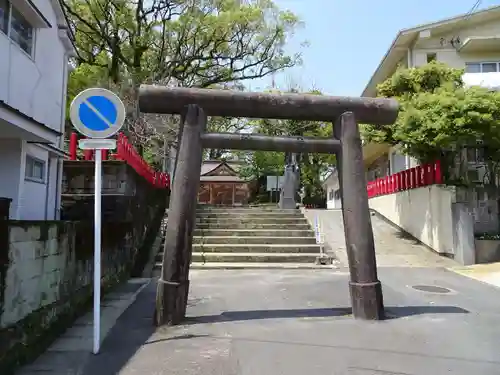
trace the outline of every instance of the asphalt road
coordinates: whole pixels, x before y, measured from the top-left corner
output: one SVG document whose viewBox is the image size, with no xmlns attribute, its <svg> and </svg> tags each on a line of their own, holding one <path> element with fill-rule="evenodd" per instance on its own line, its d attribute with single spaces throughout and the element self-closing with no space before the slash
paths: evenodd
<svg viewBox="0 0 500 375">
<path fill-rule="evenodd" d="M 192 271 L 189 317 L 185 325 L 153 329 L 152 322 L 155 294 L 155 282 L 145 289 L 136 301 L 120 318 L 103 345 L 101 354 L 93 356 L 82 375 L 138 374 L 201 375 L 313 375 L 320 374 L 381 375 L 439 375 L 446 374 L 463 375 L 500 374 L 500 358 L 497 353 L 500 334 L 500 290 L 496 288 L 438 268 L 382 268 L 379 273 L 383 285 L 385 305 L 390 319 L 380 322 L 355 321 L 350 314 L 346 270 L 284 270 Z M 411 287 L 416 285 L 433 286 L 449 289 L 447 293 L 422 292 Z"/>
</svg>

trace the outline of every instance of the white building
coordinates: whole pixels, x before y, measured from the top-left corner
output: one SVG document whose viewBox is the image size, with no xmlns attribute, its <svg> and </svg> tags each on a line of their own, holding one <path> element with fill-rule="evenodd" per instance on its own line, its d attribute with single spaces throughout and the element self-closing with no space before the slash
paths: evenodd
<svg viewBox="0 0 500 375">
<path fill-rule="evenodd" d="M 336 167 L 333 167 L 324 180 L 322 184 L 324 189 L 326 193 L 326 209 L 338 209 L 342 208 L 341 200 L 340 187 L 338 176 L 338 171 Z"/>
<path fill-rule="evenodd" d="M 492 89 L 498 89 L 500 85 L 500 6 L 495 6 L 480 11 L 406 29 L 399 32 L 366 86 L 361 96 L 373 97 L 377 95 L 377 86 L 395 73 L 398 67 L 411 68 L 422 66 L 432 61 L 438 61 L 455 68 L 465 69 L 463 80 L 466 86 L 477 85 Z M 398 146 L 393 147 L 384 144 L 366 143 L 363 147 L 363 155 L 368 181 L 414 167 L 418 164 L 416 160 L 402 153 Z M 467 159 L 476 166 L 476 161 L 474 155 Z"/>
<path fill-rule="evenodd" d="M 68 58 L 74 54 L 74 47 L 68 33 L 67 24 L 59 0 L 0 0 L 0 197 L 11 198 L 10 219 L 35 220 L 49 220 L 58 219 L 59 215 L 62 168 L 67 82 L 69 71 Z"/>
</svg>

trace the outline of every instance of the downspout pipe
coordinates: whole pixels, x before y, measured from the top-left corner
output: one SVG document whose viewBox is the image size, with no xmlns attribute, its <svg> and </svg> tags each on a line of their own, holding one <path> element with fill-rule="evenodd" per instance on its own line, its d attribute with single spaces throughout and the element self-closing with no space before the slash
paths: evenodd
<svg viewBox="0 0 500 375">
<path fill-rule="evenodd" d="M 66 116 L 67 94 L 67 87 L 69 75 L 71 72 L 68 60 L 71 55 L 66 52 L 63 59 L 64 63 L 64 71 L 62 87 L 61 112 L 61 130 L 62 136 L 59 137 L 58 144 L 58 149 L 64 150 Z M 54 220 L 58 220 L 60 217 L 60 210 L 62 202 L 61 196 L 62 184 L 63 162 L 63 158 L 58 157 L 56 167 L 56 186 L 55 197 L 54 216 Z"/>
</svg>

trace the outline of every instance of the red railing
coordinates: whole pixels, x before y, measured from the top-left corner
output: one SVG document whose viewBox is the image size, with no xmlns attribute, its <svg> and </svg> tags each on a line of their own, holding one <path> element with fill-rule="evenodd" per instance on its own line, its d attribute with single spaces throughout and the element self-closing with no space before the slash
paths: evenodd
<svg viewBox="0 0 500 375">
<path fill-rule="evenodd" d="M 107 150 L 101 150 L 102 154 L 102 160 L 121 160 L 125 162 L 134 169 L 137 173 L 154 186 L 158 188 L 170 188 L 170 179 L 168 173 L 160 172 L 153 169 L 137 152 L 126 136 L 122 133 L 119 133 L 117 139 L 117 146 L 116 153 L 109 155 L 108 154 Z M 77 152 L 78 134 L 73 132 L 70 137 L 69 148 L 69 160 L 78 160 Z M 85 150 L 83 156 L 83 160 L 93 160 L 95 151 L 89 150 Z"/>
<path fill-rule="evenodd" d="M 422 165 L 391 175 L 368 182 L 367 186 L 368 198 L 389 194 L 397 192 L 430 185 L 435 184 L 440 184 L 443 182 L 442 177 L 441 165 L 440 161 Z"/>
</svg>

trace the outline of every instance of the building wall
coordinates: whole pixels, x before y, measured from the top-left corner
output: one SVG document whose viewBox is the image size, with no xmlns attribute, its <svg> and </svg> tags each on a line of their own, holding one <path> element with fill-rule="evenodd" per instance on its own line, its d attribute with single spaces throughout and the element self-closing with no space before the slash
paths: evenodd
<svg viewBox="0 0 500 375">
<path fill-rule="evenodd" d="M 479 37 L 496 36 L 500 35 L 500 21 L 497 20 L 480 25 L 470 26 L 466 23 L 457 28 L 454 32 L 427 38 L 421 38 L 417 40 L 412 51 L 412 56 L 413 66 L 418 67 L 427 63 L 427 53 L 436 53 L 436 60 L 455 68 L 464 68 L 466 62 L 489 62 L 500 61 L 500 47 L 494 51 L 483 53 L 462 53 L 457 51 L 448 41 L 459 37 L 462 43 L 468 38 L 473 37 Z"/>
<path fill-rule="evenodd" d="M 338 177 L 338 173 L 336 168 L 332 173 L 327 179 L 324 183 L 323 186 L 326 192 L 326 209 L 338 209 L 342 208 L 340 189 L 340 185 Z"/>
<path fill-rule="evenodd" d="M 328 184 L 326 185 L 327 195 L 327 201 L 326 203 L 327 209 L 338 209 L 342 208 L 341 200 L 340 191 L 338 187 L 334 186 L 334 184 Z"/>
<path fill-rule="evenodd" d="M 390 174 L 392 174 L 400 172 L 404 170 L 408 169 L 410 161 L 408 156 L 403 154 L 398 150 L 394 148 L 393 147 L 390 151 L 389 156 L 389 164 Z"/>
<path fill-rule="evenodd" d="M 399 63 L 404 67 L 417 67 L 422 66 L 428 63 L 428 54 L 435 54 L 437 61 L 444 63 L 451 67 L 461 69 L 465 68 L 466 62 L 500 62 L 500 46 L 491 52 L 473 53 L 465 53 L 457 51 L 449 42 L 449 40 L 459 38 L 463 44 L 469 37 L 496 36 L 500 35 L 500 21 L 493 21 L 480 25 L 468 26 L 467 23 L 461 25 L 453 32 L 440 35 L 436 35 L 428 38 L 419 38 L 409 50 L 408 55 Z M 391 156 L 399 153 L 393 148 L 389 155 L 391 173 L 395 173 L 418 165 L 418 161 L 413 158 L 409 158 L 402 156 Z"/>
<path fill-rule="evenodd" d="M 55 211 L 53 196 L 54 197 L 57 184 L 53 171 L 56 167 L 54 158 L 50 158 L 48 152 L 33 144 L 25 144 L 23 156 L 22 175 L 22 184 L 20 198 L 18 217 L 21 220 L 51 220 L 55 219 L 54 215 Z M 45 163 L 44 182 L 35 182 L 25 178 L 26 163 L 27 155 L 42 161 Z"/>
<path fill-rule="evenodd" d="M 6 197 L 12 199 L 10 211 L 10 218 L 18 220 L 52 220 L 57 218 L 56 203 L 57 205 L 57 158 L 49 156 L 48 152 L 33 144 L 28 144 L 23 141 L 15 139 L 4 139 L 0 138 L 0 179 L 2 183 L 0 185 L 0 197 Z M 26 160 L 27 154 L 45 162 L 45 183 L 30 181 L 25 178 Z"/>
<path fill-rule="evenodd" d="M 67 65 L 64 46 L 59 38 L 56 16 L 49 0 L 38 0 L 33 2 L 52 25 L 51 28 L 36 29 L 33 53 L 31 57 L 1 31 L 0 32 L 0 81 L 0 100 L 53 129 L 61 132 L 62 126 L 63 95 L 66 91 L 64 79 Z"/>
<path fill-rule="evenodd" d="M 4 197 L 12 199 L 10 210 L 10 219 L 18 219 L 19 200 L 21 179 L 22 155 L 22 141 L 15 139 L 4 139 L 0 138 L 0 197 Z"/>
<path fill-rule="evenodd" d="M 205 204 L 232 205 L 232 204 L 239 205 L 247 204 L 249 192 L 248 183 L 232 183 L 210 182 L 201 182 L 200 185 L 198 195 L 198 202 Z"/>
<path fill-rule="evenodd" d="M 388 153 L 384 153 L 377 158 L 366 170 L 366 181 L 370 181 L 374 180 L 378 178 L 384 177 L 390 174 L 390 168 L 389 157 Z"/>
<path fill-rule="evenodd" d="M 44 149 L 34 144 L 29 144 L 20 140 L 6 140 L 1 138 L 8 136 L 30 140 L 29 134 L 36 134 L 37 140 L 45 140 L 56 147 L 60 147 L 60 139 L 57 133 L 63 131 L 66 89 L 68 69 L 66 50 L 59 36 L 58 20 L 50 0 L 33 0 L 33 3 L 48 21 L 52 27 L 34 29 L 34 41 L 31 55 L 25 52 L 2 31 L 0 31 L 0 101 L 17 110 L 36 121 L 22 118 L 17 114 L 11 117 L 8 110 L 2 114 L 2 118 L 12 125 L 7 126 L 4 134 L 0 134 L 0 143 L 9 145 L 0 151 L 0 155 L 5 156 L 0 162 L 0 178 L 2 182 L 9 180 L 8 187 L 0 186 L 0 194 L 13 199 L 11 207 L 11 218 L 33 220 L 58 219 L 60 198 L 58 194 L 62 173 L 57 173 L 57 168 L 61 169 L 56 157 L 50 154 Z M 45 179 L 44 183 L 25 180 L 25 166 L 27 153 L 45 162 Z M 24 129 L 31 133 L 18 133 L 12 126 Z M 38 123 L 42 124 L 57 132 L 48 131 Z M 17 2 L 11 0 L 12 5 Z"/>
</svg>

